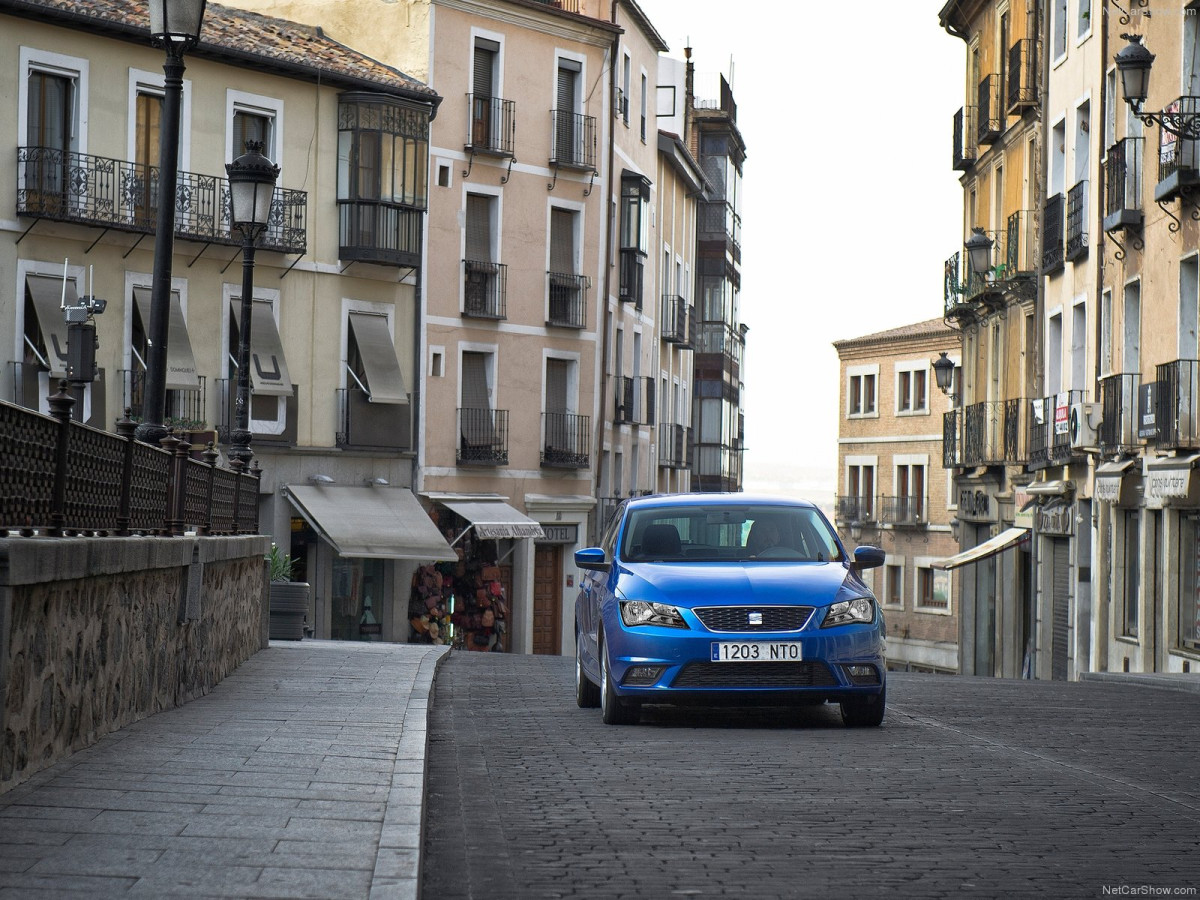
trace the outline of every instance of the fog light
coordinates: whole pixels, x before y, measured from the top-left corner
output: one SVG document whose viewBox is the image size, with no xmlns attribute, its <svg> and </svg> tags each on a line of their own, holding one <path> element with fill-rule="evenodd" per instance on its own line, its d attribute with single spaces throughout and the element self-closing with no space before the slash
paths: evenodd
<svg viewBox="0 0 1200 900">
<path fill-rule="evenodd" d="M 628 668 L 622 683 L 628 685 L 651 685 L 657 681 L 665 667 L 657 666 L 638 665 Z"/>
<path fill-rule="evenodd" d="M 845 665 L 843 667 L 853 684 L 879 684 L 879 678 L 877 669 L 871 665 Z"/>
</svg>

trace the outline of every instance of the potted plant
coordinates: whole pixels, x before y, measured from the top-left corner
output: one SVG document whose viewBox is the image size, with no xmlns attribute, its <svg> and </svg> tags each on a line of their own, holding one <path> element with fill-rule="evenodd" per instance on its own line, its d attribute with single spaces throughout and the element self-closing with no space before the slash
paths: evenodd
<svg viewBox="0 0 1200 900">
<path fill-rule="evenodd" d="M 292 582 L 295 561 L 287 554 L 282 552 L 277 545 L 273 544 L 266 558 L 269 569 L 269 601 L 270 613 L 269 638 L 273 640 L 302 640 L 308 608 L 310 586 L 307 582 Z"/>
</svg>

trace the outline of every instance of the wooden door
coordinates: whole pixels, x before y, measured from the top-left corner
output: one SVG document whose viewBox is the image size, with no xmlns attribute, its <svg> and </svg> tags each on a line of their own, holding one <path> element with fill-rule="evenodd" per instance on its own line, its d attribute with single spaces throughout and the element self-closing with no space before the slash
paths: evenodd
<svg viewBox="0 0 1200 900">
<path fill-rule="evenodd" d="M 562 563 L 562 554 L 560 545 L 537 545 L 535 549 L 533 615 L 533 630 L 532 641 L 534 654 L 559 655 L 561 651 Z"/>
</svg>

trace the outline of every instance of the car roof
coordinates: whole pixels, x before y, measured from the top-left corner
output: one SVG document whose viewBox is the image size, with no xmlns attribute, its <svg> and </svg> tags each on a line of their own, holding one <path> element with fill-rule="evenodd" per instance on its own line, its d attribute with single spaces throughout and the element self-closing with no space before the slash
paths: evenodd
<svg viewBox="0 0 1200 900">
<path fill-rule="evenodd" d="M 725 505 L 742 507 L 749 506 L 792 506 L 804 508 L 816 508 L 815 504 L 809 501 L 795 498 L 760 494 L 750 494 L 742 492 L 708 493 L 691 492 L 693 493 L 656 494 L 629 499 L 627 509 L 631 510 L 643 507 L 653 507 L 676 506 L 683 507 Z"/>
</svg>

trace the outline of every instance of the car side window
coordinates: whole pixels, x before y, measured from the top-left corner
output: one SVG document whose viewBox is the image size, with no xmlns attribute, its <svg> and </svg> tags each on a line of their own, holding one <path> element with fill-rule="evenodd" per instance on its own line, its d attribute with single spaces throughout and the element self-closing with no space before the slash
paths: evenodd
<svg viewBox="0 0 1200 900">
<path fill-rule="evenodd" d="M 625 511 L 625 504 L 621 504 L 617 509 L 613 515 L 611 521 L 605 530 L 601 538 L 600 547 L 604 550 L 606 559 L 612 560 L 614 555 L 614 549 L 617 535 L 624 517 Z"/>
</svg>

